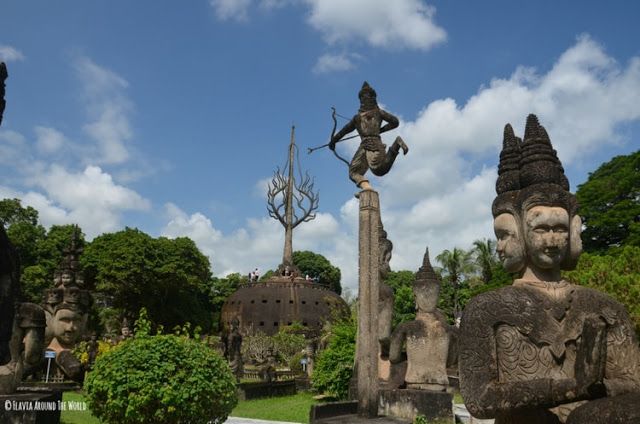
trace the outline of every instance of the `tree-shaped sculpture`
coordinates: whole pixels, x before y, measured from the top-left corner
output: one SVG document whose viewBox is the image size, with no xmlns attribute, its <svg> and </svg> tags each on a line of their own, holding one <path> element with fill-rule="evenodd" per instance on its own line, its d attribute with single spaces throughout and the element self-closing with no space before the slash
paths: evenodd
<svg viewBox="0 0 640 424">
<path fill-rule="evenodd" d="M 313 191 L 314 180 L 307 173 L 303 176 L 300 170 L 299 160 L 297 156 L 297 148 L 295 144 L 295 126 L 292 125 L 288 159 L 283 169 L 277 168 L 271 182 L 268 187 L 267 208 L 270 216 L 280 222 L 285 227 L 285 242 L 281 269 L 288 266 L 293 270 L 292 249 L 292 239 L 293 229 L 303 222 L 313 221 L 319 202 L 319 195 Z M 299 177 L 297 181 L 294 175 L 294 152 L 298 163 L 298 171 Z"/>
</svg>

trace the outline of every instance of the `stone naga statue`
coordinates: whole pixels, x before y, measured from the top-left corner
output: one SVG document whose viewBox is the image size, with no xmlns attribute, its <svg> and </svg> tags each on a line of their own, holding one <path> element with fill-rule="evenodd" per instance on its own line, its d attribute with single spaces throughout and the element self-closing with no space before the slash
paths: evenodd
<svg viewBox="0 0 640 424">
<path fill-rule="evenodd" d="M 446 367 L 449 349 L 451 326 L 447 324 L 445 316 L 436 308 L 439 296 L 440 286 L 440 280 L 429 263 L 428 249 L 424 256 L 423 264 L 417 273 L 413 288 L 417 307 L 416 320 L 399 324 L 392 334 L 389 360 L 393 363 L 398 363 L 404 360 L 402 353 L 402 346 L 406 344 L 407 368 L 405 379 L 407 389 L 423 389 L 437 391 L 445 391 L 448 385 L 448 379 Z"/>
<path fill-rule="evenodd" d="M 499 257 L 507 270 L 519 275 L 512 285 L 476 296 L 468 304 L 463 313 L 460 331 L 460 367 L 461 393 L 471 414 L 480 418 L 496 418 L 496 424 L 514 423 L 640 423 L 640 353 L 632 324 L 623 306 L 599 291 L 571 284 L 561 278 L 561 270 L 574 268 L 581 251 L 581 220 L 577 213 L 577 203 L 548 135 L 534 114 L 528 116 L 523 143 L 515 136 L 510 125 L 506 125 L 496 187 L 497 195 L 492 208 Z"/>
<path fill-rule="evenodd" d="M 359 93 L 360 107 L 358 113 L 337 133 L 332 136 L 328 147 L 335 152 L 336 143 L 340 142 L 348 134 L 357 130 L 361 142 L 349 165 L 349 177 L 358 187 L 364 190 L 372 190 L 369 181 L 363 175 L 370 169 L 376 176 L 383 176 L 389 172 L 400 150 L 406 155 L 409 149 L 401 137 L 397 137 L 391 147 L 387 150 L 381 139 L 380 134 L 398 127 L 399 121 L 397 117 L 379 107 L 377 103 L 377 95 L 374 89 L 365 81 Z"/>
</svg>

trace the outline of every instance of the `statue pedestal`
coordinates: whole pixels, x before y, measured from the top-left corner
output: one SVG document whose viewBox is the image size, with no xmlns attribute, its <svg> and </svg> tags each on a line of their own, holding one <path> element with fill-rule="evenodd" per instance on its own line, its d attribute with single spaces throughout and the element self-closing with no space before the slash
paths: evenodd
<svg viewBox="0 0 640 424">
<path fill-rule="evenodd" d="M 358 415 L 366 417 L 376 417 L 378 410 L 378 354 L 379 350 L 377 313 L 378 309 L 379 285 L 379 230 L 380 214 L 378 193 L 371 190 L 362 190 L 359 196 L 359 285 L 358 300 L 359 312 L 356 354 L 357 371 Z"/>
<path fill-rule="evenodd" d="M 0 423 L 5 424 L 59 424 L 62 398 L 62 391 L 54 391 L 52 392 L 20 392 L 9 395 L 4 395 L 0 396 Z"/>
<path fill-rule="evenodd" d="M 412 423 L 416 416 L 421 415 L 425 416 L 427 420 L 444 419 L 452 420 L 453 416 L 452 407 L 452 394 L 445 391 L 440 392 L 425 390 L 397 389 L 393 390 L 381 389 L 379 392 L 379 406 L 378 413 L 385 416 L 410 420 Z"/>
</svg>

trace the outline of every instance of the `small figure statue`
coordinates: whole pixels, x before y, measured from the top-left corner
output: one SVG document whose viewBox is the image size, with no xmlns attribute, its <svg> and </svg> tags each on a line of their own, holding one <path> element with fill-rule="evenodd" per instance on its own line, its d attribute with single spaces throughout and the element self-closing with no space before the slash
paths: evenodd
<svg viewBox="0 0 640 424">
<path fill-rule="evenodd" d="M 435 391 L 444 391 L 448 387 L 447 362 L 451 329 L 442 313 L 436 309 L 440 288 L 440 281 L 430 263 L 427 249 L 422 266 L 417 273 L 413 288 L 417 307 L 416 320 L 400 324 L 393 332 L 391 339 L 390 359 L 391 363 L 398 363 L 404 360 L 402 353 L 402 346 L 406 343 L 407 368 L 405 379 L 407 389 L 423 389 Z"/>
<path fill-rule="evenodd" d="M 512 285 L 474 297 L 465 307 L 460 328 L 460 370 L 461 392 L 470 413 L 479 418 L 495 418 L 495 424 L 560 423 L 574 424 L 635 423 L 640 419 L 640 352 L 633 327 L 623 306 L 599 291 L 571 284 L 561 278 L 561 270 L 574 268 L 581 251 L 581 220 L 577 213 L 577 203 L 545 129 L 539 124 L 535 115 L 529 115 L 523 143 L 514 134 L 510 125 L 506 125 L 496 188 L 497 196 L 493 204 L 494 228 L 498 239 L 497 250 L 506 270 L 520 274 Z"/>
<path fill-rule="evenodd" d="M 243 376 L 243 363 L 241 351 L 242 341 L 242 336 L 239 330 L 239 322 L 236 318 L 231 321 L 229 332 L 224 341 L 224 356 L 228 362 L 233 373 L 238 380 Z"/>
<path fill-rule="evenodd" d="M 117 337 L 117 341 L 118 343 L 126 340 L 132 337 L 133 337 L 133 335 L 130 329 L 128 318 L 124 317 L 122 323 L 121 330 L 121 334 Z"/>
<path fill-rule="evenodd" d="M 88 367 L 89 369 L 93 368 L 93 366 L 97 357 L 99 350 L 99 345 L 97 341 L 97 337 L 95 333 L 93 333 L 90 338 L 88 345 L 87 351 L 88 355 Z"/>
<path fill-rule="evenodd" d="M 361 190 L 372 190 L 369 181 L 363 176 L 369 168 L 375 176 L 383 176 L 389 172 L 400 150 L 406 155 L 409 149 L 400 136 L 397 137 L 391 147 L 387 150 L 381 139 L 380 134 L 398 127 L 399 123 L 398 117 L 378 107 L 375 90 L 365 81 L 359 93 L 360 107 L 358 112 L 337 134 L 333 135 L 328 147 L 333 151 L 340 140 L 348 134 L 356 130 L 360 136 L 361 142 L 349 166 L 349 177 Z M 383 121 L 387 124 L 382 125 Z"/>
</svg>

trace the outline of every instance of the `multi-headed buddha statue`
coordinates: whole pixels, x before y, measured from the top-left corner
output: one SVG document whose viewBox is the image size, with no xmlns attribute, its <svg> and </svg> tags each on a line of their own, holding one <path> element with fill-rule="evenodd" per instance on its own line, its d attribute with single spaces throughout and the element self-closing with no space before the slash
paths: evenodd
<svg viewBox="0 0 640 424">
<path fill-rule="evenodd" d="M 496 187 L 497 194 L 492 207 L 498 254 L 506 270 L 517 275 L 512 285 L 477 296 L 469 302 L 463 314 L 461 325 L 459 362 L 462 394 L 468 409 L 477 418 L 496 418 L 496 424 L 513 423 L 631 423 L 640 417 L 640 354 L 633 326 L 623 306 L 605 294 L 592 289 L 574 285 L 562 279 L 561 271 L 574 268 L 581 251 L 581 220 L 578 214 L 575 196 L 569 192 L 569 184 L 546 131 L 534 114 L 528 116 L 523 142 L 515 136 L 510 125 L 506 125 Z"/>
</svg>

